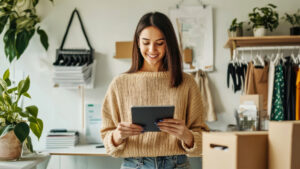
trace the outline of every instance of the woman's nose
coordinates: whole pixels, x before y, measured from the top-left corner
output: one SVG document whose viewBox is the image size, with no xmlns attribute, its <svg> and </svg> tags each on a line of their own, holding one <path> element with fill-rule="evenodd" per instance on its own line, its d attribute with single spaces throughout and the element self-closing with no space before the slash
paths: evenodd
<svg viewBox="0 0 300 169">
<path fill-rule="evenodd" d="M 149 51 L 151 52 L 156 51 L 156 48 L 154 44 L 151 44 L 149 47 Z"/>
</svg>

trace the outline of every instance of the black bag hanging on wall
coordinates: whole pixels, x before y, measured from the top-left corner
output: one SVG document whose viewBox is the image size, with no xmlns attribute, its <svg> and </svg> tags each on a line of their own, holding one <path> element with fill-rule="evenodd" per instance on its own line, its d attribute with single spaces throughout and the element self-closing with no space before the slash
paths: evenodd
<svg viewBox="0 0 300 169">
<path fill-rule="evenodd" d="M 93 63 L 94 55 L 93 57 L 94 51 L 94 50 L 91 46 L 85 31 L 81 18 L 77 9 L 73 9 L 75 10 L 73 11 L 70 19 L 65 33 L 60 48 L 56 50 L 56 61 L 52 64 L 55 66 L 82 66 L 86 64 L 87 65 Z M 63 49 L 64 44 L 67 36 L 75 14 L 77 14 L 81 27 L 81 28 L 86 40 L 89 47 L 89 49 Z"/>
</svg>

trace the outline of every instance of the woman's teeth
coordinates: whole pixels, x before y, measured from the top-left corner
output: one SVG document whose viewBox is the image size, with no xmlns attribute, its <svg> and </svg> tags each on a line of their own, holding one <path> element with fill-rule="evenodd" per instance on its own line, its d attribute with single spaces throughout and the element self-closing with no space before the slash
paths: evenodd
<svg viewBox="0 0 300 169">
<path fill-rule="evenodd" d="M 158 56 L 159 55 L 147 55 L 151 58 L 154 58 Z"/>
</svg>

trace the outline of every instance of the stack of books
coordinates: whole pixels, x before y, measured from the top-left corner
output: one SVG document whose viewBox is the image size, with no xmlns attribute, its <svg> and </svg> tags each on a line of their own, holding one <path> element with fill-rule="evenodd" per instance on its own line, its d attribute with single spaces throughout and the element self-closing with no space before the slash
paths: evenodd
<svg viewBox="0 0 300 169">
<path fill-rule="evenodd" d="M 77 87 L 77 86 L 86 84 L 90 83 L 92 74 L 92 69 L 93 63 L 89 64 L 90 65 L 85 64 L 81 66 L 54 66 L 54 73 L 53 80 L 56 85 L 60 87 Z"/>
<path fill-rule="evenodd" d="M 73 147 L 79 143 L 79 135 L 78 131 L 49 131 L 46 138 L 46 149 L 52 149 L 65 148 L 69 148 Z"/>
</svg>

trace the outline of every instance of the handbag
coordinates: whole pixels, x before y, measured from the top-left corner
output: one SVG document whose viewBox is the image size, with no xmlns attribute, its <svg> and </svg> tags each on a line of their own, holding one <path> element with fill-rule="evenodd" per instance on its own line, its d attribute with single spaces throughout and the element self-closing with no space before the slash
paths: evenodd
<svg viewBox="0 0 300 169">
<path fill-rule="evenodd" d="M 91 45 L 86 34 L 80 15 L 77 9 L 74 9 L 74 10 L 71 15 L 68 25 L 61 44 L 59 49 L 56 50 L 56 59 L 54 63 L 52 64 L 55 66 L 82 66 L 86 65 L 87 66 L 92 63 L 93 63 L 94 57 L 94 50 Z M 64 49 L 63 47 L 67 36 L 71 25 L 75 14 L 77 14 L 81 27 L 81 29 L 83 33 L 89 47 L 89 49 Z"/>
</svg>

